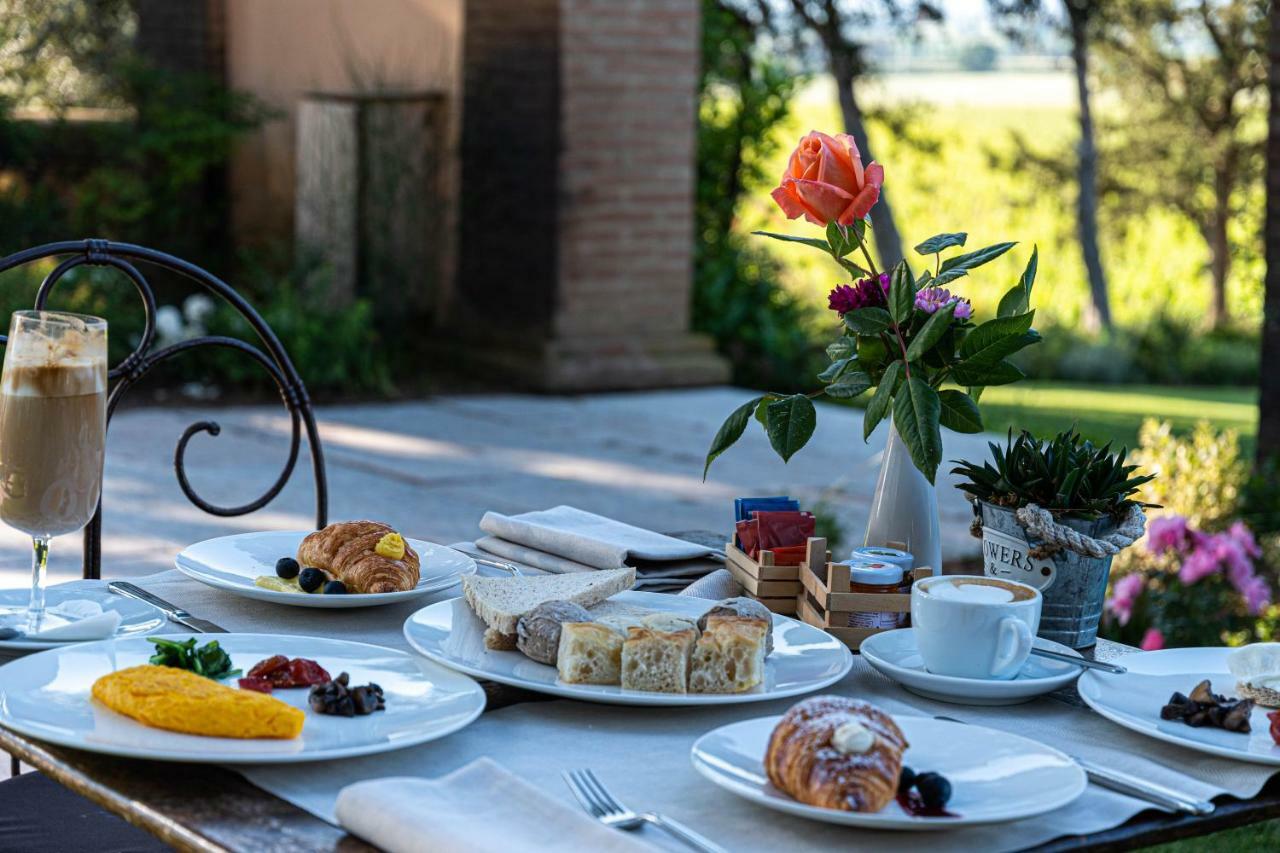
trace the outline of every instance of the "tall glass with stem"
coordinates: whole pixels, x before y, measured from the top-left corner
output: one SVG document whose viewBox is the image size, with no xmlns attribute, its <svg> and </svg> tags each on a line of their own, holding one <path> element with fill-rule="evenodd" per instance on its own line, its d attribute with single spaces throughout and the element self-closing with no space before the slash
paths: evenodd
<svg viewBox="0 0 1280 853">
<path fill-rule="evenodd" d="M 26 633 L 39 631 L 44 621 L 44 587 L 50 538 L 81 529 L 92 519 L 100 498 L 105 444 L 107 381 L 107 322 L 97 317 L 56 312 L 21 311 L 13 313 L 0 381 L 0 520 L 33 538 L 32 589 L 28 608 L 8 607 L 5 621 L 18 628 L 24 615 Z"/>
</svg>

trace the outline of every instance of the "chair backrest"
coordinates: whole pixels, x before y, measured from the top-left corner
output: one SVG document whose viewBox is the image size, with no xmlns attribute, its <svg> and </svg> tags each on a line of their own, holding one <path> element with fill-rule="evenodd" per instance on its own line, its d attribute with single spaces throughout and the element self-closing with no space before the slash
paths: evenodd
<svg viewBox="0 0 1280 853">
<path fill-rule="evenodd" d="M 199 421 L 187 427 L 176 443 L 174 465 L 179 486 L 190 501 L 205 512 L 226 517 L 243 515 L 265 507 L 280 493 L 295 469 L 304 428 L 316 483 L 316 529 L 327 524 L 327 485 L 323 454 L 311 403 L 304 385 L 278 338 L 252 306 L 229 285 L 202 269 L 176 257 L 141 246 L 98 239 L 49 243 L 0 258 L 0 272 L 47 258 L 65 256 L 43 280 L 36 294 L 34 309 L 44 310 L 54 284 L 69 271 L 80 266 L 112 267 L 131 279 L 142 301 L 146 324 L 140 341 L 133 352 L 109 370 L 107 426 L 121 397 L 155 365 L 188 350 L 211 346 L 237 350 L 259 363 L 274 380 L 293 423 L 288 457 L 277 480 L 259 498 L 237 506 L 218 506 L 201 498 L 189 483 L 184 462 L 186 446 L 194 435 L 203 432 L 216 437 L 221 429 L 215 421 Z M 176 272 L 236 309 L 256 334 L 260 347 L 229 336 L 200 336 L 162 347 L 154 348 L 156 304 L 153 288 L 135 265 L 135 261 Z M 101 501 L 84 534 L 84 577 L 99 578 L 101 569 Z"/>
</svg>

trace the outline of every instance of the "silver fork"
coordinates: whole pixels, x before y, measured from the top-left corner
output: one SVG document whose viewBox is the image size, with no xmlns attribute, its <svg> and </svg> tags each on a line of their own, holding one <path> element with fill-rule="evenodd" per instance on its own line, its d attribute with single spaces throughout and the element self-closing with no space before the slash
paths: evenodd
<svg viewBox="0 0 1280 853">
<path fill-rule="evenodd" d="M 708 853 L 728 853 L 724 849 L 675 820 L 652 812 L 638 813 L 623 806 L 602 784 L 591 770 L 586 768 L 562 773 L 562 777 L 584 809 L 598 820 L 608 826 L 632 831 L 646 823 L 650 823 L 664 830 L 693 849 Z"/>
</svg>

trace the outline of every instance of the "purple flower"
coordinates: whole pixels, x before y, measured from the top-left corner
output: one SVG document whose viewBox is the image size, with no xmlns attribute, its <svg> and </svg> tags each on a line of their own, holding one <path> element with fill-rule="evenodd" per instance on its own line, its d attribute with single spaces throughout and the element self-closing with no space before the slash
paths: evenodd
<svg viewBox="0 0 1280 853">
<path fill-rule="evenodd" d="M 1255 576 L 1249 579 L 1241 593 L 1245 600 L 1248 612 L 1253 615 L 1257 615 L 1271 603 L 1271 591 L 1267 583 L 1263 578 Z"/>
<path fill-rule="evenodd" d="M 1179 580 L 1185 585 L 1191 585 L 1204 578 L 1217 573 L 1220 565 L 1215 549 L 1211 546 L 1196 547 L 1183 561 L 1178 573 Z"/>
<path fill-rule="evenodd" d="M 1114 584 L 1112 597 L 1106 603 L 1107 607 L 1118 619 L 1120 625 L 1124 626 L 1129 622 L 1137 600 L 1145 588 L 1145 578 L 1141 573 L 1135 572 L 1120 579 Z"/>
<path fill-rule="evenodd" d="M 1155 555 L 1171 550 L 1183 555 L 1192 545 L 1192 537 L 1188 527 L 1187 519 L 1180 515 L 1170 514 L 1154 518 L 1149 525 L 1147 533 L 1147 550 Z"/>
<path fill-rule="evenodd" d="M 1258 558 L 1263 554 L 1252 532 L 1245 522 L 1238 520 L 1232 524 L 1226 533 L 1240 548 L 1244 553 L 1253 558 Z"/>
<path fill-rule="evenodd" d="M 953 296 L 948 289 L 940 287 L 925 287 L 916 294 L 915 303 L 916 308 L 928 314 L 932 314 L 950 304 L 956 304 L 954 316 L 960 319 L 966 319 L 972 316 L 972 309 L 971 304 L 968 300 L 958 296 Z"/>
<path fill-rule="evenodd" d="M 829 308 L 842 315 L 855 310 L 868 307 L 887 307 L 886 295 L 890 285 L 890 277 L 887 272 L 879 275 L 879 286 L 870 278 L 861 279 L 853 285 L 846 284 L 838 285 L 829 293 Z"/>
</svg>

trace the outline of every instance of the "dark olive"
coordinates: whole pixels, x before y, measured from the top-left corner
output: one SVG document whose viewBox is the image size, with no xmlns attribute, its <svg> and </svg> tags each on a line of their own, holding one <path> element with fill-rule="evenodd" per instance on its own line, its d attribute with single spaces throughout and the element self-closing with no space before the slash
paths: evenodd
<svg viewBox="0 0 1280 853">
<path fill-rule="evenodd" d="M 898 794 L 907 794 L 915 784 L 916 774 L 911 768 L 904 765 L 901 769 L 898 785 Z"/>
<path fill-rule="evenodd" d="M 925 772 L 915 777 L 915 785 L 926 807 L 938 809 L 943 808 L 950 799 L 952 792 L 952 787 L 949 781 L 942 775 L 934 772 Z"/>
<path fill-rule="evenodd" d="M 328 595 L 339 594 L 347 594 L 347 589 L 344 583 L 340 580 L 332 580 L 325 583 L 323 587 L 323 593 Z"/>
<path fill-rule="evenodd" d="M 320 588 L 326 579 L 325 573 L 320 569 L 312 567 L 308 567 L 301 569 L 298 578 L 299 585 L 304 592 L 313 592 Z"/>
<path fill-rule="evenodd" d="M 300 567 L 296 559 L 289 557 L 283 557 L 277 561 L 275 569 L 277 576 L 283 579 L 289 579 L 299 576 Z"/>
</svg>

